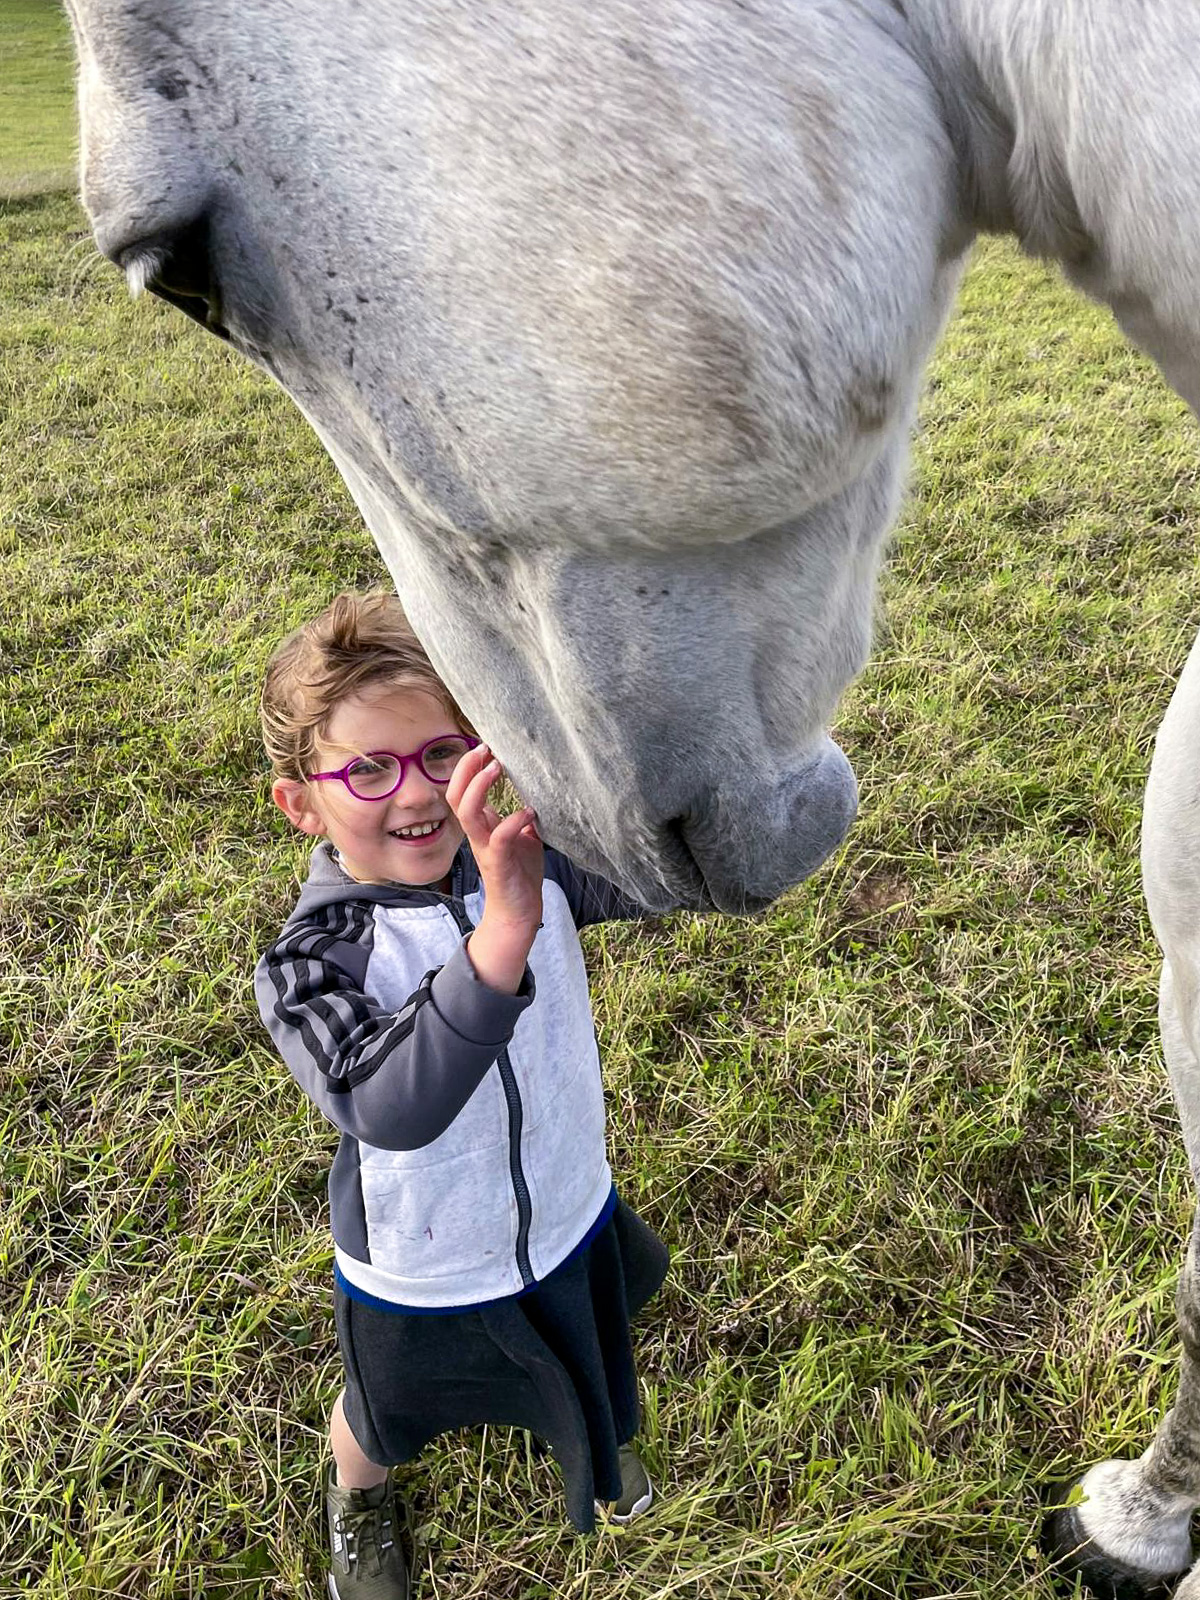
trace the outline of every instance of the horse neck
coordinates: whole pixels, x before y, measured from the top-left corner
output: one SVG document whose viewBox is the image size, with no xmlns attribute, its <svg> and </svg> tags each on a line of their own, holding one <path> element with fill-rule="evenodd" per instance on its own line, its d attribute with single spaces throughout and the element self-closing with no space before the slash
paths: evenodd
<svg viewBox="0 0 1200 1600">
<path fill-rule="evenodd" d="M 1103 23 L 1095 25 L 1096 10 L 1104 11 L 1104 0 L 1092 8 L 1092 21 L 1080 24 L 1079 9 L 1059 0 L 902 0 L 925 66 L 941 92 L 946 118 L 961 161 L 965 202 L 975 227 L 1015 233 L 1028 251 L 1075 266 L 1085 260 L 1092 246 L 1081 215 L 1067 153 L 1075 105 L 1071 96 L 1082 67 L 1094 68 L 1103 40 Z"/>
</svg>

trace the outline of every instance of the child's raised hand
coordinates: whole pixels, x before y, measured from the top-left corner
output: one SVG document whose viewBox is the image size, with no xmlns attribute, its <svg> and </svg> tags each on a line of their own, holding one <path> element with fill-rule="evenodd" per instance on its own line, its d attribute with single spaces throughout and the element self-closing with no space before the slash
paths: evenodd
<svg viewBox="0 0 1200 1600">
<path fill-rule="evenodd" d="M 522 981 L 526 959 L 542 919 L 543 846 L 532 809 L 522 808 L 502 819 L 488 800 L 490 790 L 504 775 L 500 764 L 483 744 L 462 756 L 446 788 L 446 799 L 463 829 L 478 866 L 484 889 L 484 913 L 467 946 L 478 976 L 496 988 L 514 992 Z"/>
</svg>

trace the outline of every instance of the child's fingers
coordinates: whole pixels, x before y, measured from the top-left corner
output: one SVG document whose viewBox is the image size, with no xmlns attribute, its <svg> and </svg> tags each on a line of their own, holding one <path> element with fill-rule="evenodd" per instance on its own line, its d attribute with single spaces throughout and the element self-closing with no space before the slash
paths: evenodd
<svg viewBox="0 0 1200 1600">
<path fill-rule="evenodd" d="M 503 773 L 499 761 L 492 760 L 470 781 L 464 793 L 463 807 L 474 814 L 481 815 L 488 808 L 488 795 Z"/>
<path fill-rule="evenodd" d="M 492 759 L 470 778 L 463 789 L 457 804 L 451 799 L 450 803 L 463 826 L 468 829 L 482 821 L 488 793 L 502 774 L 500 763 Z"/>
<path fill-rule="evenodd" d="M 490 843 L 492 847 L 501 846 L 510 841 L 526 834 L 534 820 L 534 813 L 528 807 L 514 812 L 499 821 L 491 834 Z"/>
<path fill-rule="evenodd" d="M 484 767 L 494 760 L 489 747 L 483 743 L 475 748 L 466 752 L 456 765 L 446 789 L 447 801 L 456 812 L 470 783 Z"/>
</svg>

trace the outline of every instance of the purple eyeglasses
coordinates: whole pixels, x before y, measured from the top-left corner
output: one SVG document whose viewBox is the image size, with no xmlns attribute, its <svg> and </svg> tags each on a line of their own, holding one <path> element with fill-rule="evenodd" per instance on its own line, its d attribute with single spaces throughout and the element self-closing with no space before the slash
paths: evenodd
<svg viewBox="0 0 1200 1600">
<path fill-rule="evenodd" d="M 392 795 L 402 786 L 410 763 L 415 764 L 429 782 L 442 786 L 448 782 L 459 760 L 467 751 L 478 747 L 480 740 L 459 734 L 445 734 L 428 741 L 416 751 L 403 755 L 385 751 L 376 751 L 352 758 L 341 770 L 311 774 L 309 781 L 340 781 L 354 797 L 367 801 L 381 801 Z"/>
</svg>

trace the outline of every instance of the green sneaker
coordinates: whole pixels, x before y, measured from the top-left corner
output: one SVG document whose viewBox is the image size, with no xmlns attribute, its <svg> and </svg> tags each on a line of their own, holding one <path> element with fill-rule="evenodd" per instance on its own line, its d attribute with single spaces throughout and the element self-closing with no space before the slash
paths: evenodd
<svg viewBox="0 0 1200 1600">
<path fill-rule="evenodd" d="M 619 1459 L 622 1483 L 622 1493 L 617 1501 L 607 1504 L 596 1502 L 597 1510 L 610 1521 L 619 1524 L 626 1524 L 646 1511 L 651 1505 L 653 1498 L 653 1488 L 645 1469 L 632 1445 L 627 1444 L 619 1447 Z"/>
<path fill-rule="evenodd" d="M 326 1474 L 326 1501 L 332 1562 L 327 1584 L 332 1600 L 408 1600 L 410 1580 L 398 1537 L 399 1509 L 390 1473 L 385 1483 L 368 1490 L 340 1488 L 336 1483 L 332 1467 Z"/>
</svg>

